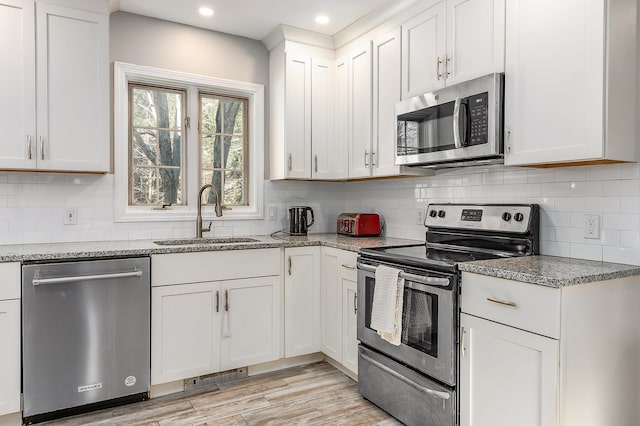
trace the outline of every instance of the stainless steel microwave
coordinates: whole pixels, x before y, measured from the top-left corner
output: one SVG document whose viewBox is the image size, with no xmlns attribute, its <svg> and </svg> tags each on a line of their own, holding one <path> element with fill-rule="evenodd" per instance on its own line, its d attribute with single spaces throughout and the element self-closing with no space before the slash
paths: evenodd
<svg viewBox="0 0 640 426">
<path fill-rule="evenodd" d="M 396 164 L 434 168 L 450 167 L 503 162 L 504 73 L 495 73 L 398 102 L 395 108 L 397 123 L 396 148 Z"/>
</svg>

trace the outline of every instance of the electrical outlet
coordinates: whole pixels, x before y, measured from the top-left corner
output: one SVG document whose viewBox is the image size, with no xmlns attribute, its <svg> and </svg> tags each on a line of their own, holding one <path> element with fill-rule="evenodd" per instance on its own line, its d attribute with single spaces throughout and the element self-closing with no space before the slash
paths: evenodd
<svg viewBox="0 0 640 426">
<path fill-rule="evenodd" d="M 66 208 L 64 214 L 63 220 L 63 224 L 68 225 L 77 225 L 78 221 L 77 216 L 77 209 L 75 208 Z"/>
<path fill-rule="evenodd" d="M 269 221 L 273 221 L 277 220 L 277 206 L 269 206 L 268 209 L 268 219 Z"/>
<path fill-rule="evenodd" d="M 417 209 L 416 222 L 417 225 L 423 225 L 424 223 L 424 213 L 425 213 L 424 209 Z"/>
<path fill-rule="evenodd" d="M 600 239 L 600 215 L 588 215 L 588 214 L 584 216 L 584 237 L 590 239 Z"/>
</svg>

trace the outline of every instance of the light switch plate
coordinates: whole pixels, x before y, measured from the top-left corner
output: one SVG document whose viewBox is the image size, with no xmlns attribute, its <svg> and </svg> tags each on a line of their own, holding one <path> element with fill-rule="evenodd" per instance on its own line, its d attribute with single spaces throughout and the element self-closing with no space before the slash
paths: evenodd
<svg viewBox="0 0 640 426">
<path fill-rule="evenodd" d="M 65 208 L 64 212 L 63 223 L 63 224 L 68 225 L 77 225 L 78 221 L 77 214 L 77 209 L 75 208 Z"/>
<path fill-rule="evenodd" d="M 277 220 L 277 206 L 269 206 L 268 209 L 268 219 L 269 221 L 273 221 Z"/>
</svg>

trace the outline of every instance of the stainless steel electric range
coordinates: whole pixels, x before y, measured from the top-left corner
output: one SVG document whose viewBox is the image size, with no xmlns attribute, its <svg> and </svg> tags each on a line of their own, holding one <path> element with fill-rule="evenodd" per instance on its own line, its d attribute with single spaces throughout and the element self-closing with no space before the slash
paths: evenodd
<svg viewBox="0 0 640 426">
<path fill-rule="evenodd" d="M 457 266 L 460 262 L 537 254 L 539 250 L 539 206 L 534 204 L 430 204 L 425 215 L 426 243 L 419 245 L 361 250 L 358 262 L 357 336 L 360 341 L 358 365 L 359 390 L 362 395 L 407 425 L 455 425 L 459 423 L 457 386 L 458 380 L 460 274 Z M 382 339 L 370 326 L 375 284 L 375 272 L 378 265 L 386 265 L 400 270 L 399 277 L 404 279 L 403 307 L 400 346 L 395 346 Z"/>
</svg>

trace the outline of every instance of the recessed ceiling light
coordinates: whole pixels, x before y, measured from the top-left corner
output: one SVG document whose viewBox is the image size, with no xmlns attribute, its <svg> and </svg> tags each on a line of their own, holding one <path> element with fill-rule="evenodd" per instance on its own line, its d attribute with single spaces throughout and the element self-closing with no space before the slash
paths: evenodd
<svg viewBox="0 0 640 426">
<path fill-rule="evenodd" d="M 199 9 L 199 13 L 204 16 L 211 16 L 215 13 L 214 12 L 211 8 L 207 7 L 202 7 Z"/>
<path fill-rule="evenodd" d="M 330 20 L 330 18 L 328 16 L 324 15 L 319 15 L 315 17 L 315 19 L 316 23 L 321 24 L 323 25 L 328 23 Z"/>
</svg>

